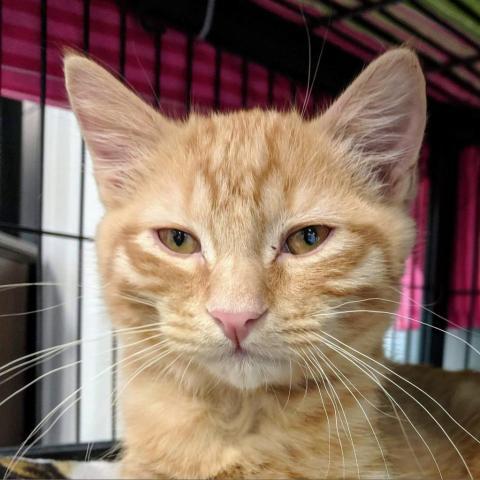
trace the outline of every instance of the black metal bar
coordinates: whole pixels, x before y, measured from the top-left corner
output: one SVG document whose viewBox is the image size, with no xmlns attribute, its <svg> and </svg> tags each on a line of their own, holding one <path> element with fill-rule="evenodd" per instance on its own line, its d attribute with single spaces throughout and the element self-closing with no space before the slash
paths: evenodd
<svg viewBox="0 0 480 480">
<path fill-rule="evenodd" d="M 367 53 L 371 55 L 378 56 L 378 51 L 374 49 L 367 45 L 359 44 L 358 40 L 354 37 L 346 32 L 340 30 L 334 26 L 329 28 L 328 26 L 326 27 L 333 32 L 339 37 L 348 42 L 352 44 L 358 49 L 362 50 Z"/>
<path fill-rule="evenodd" d="M 346 32 L 344 32 L 332 25 L 327 28 L 333 32 L 344 40 L 355 46 L 355 48 L 359 48 L 371 55 L 377 56 L 379 52 L 367 45 L 358 42 L 358 39 Z M 458 99 L 443 86 L 440 85 L 433 88 L 452 102 L 458 102 Z M 303 18 L 305 19 L 307 28 L 311 29 L 319 27 L 318 23 L 314 23 L 319 20 L 312 17 L 307 13 L 304 13 Z M 431 61 L 429 69 L 430 72 L 440 72 L 449 69 L 443 69 L 442 66 Z M 291 4 L 284 0 L 279 0 L 283 5 L 286 8 L 295 13 L 296 13 L 295 7 Z M 389 41 L 392 43 L 398 43 L 398 39 L 390 35 Z M 338 8 L 346 8 L 340 6 L 336 3 L 334 4 Z M 375 26 L 378 31 L 383 32 L 384 31 Z M 374 4 L 378 7 L 381 2 Z M 373 5 L 369 3 L 368 5 Z"/>
<path fill-rule="evenodd" d="M 322 110 L 321 107 L 323 106 L 322 97 L 322 93 L 317 90 L 313 89 L 312 90 L 312 94 L 311 92 L 313 104 L 313 110 L 312 114 L 313 116 L 321 114 Z"/>
<path fill-rule="evenodd" d="M 47 84 L 47 11 L 48 7 L 47 0 L 41 0 L 40 5 L 40 89 L 40 108 L 39 112 L 40 118 L 39 149 L 39 176 L 38 180 L 39 198 L 37 214 L 38 216 L 38 224 L 42 229 L 43 223 L 43 195 L 44 173 L 44 149 L 46 92 Z M 43 263 L 42 259 L 43 247 L 43 238 L 40 234 L 37 241 L 38 251 L 38 257 L 36 269 L 36 282 L 42 282 L 43 274 Z M 41 311 L 36 311 L 34 321 L 28 321 L 28 327 L 34 329 L 34 333 L 38 341 L 42 344 L 42 316 Z M 39 391 L 41 385 L 37 384 L 33 395 L 31 401 L 35 403 L 30 407 L 34 409 L 36 418 L 41 418 L 41 405 L 36 400 L 40 398 Z M 37 289 L 36 296 L 36 309 L 40 310 L 43 304 L 42 293 L 42 289 Z M 35 367 L 35 375 L 38 376 L 38 367 Z M 30 442 L 35 442 L 35 436 L 31 437 Z M 37 342 L 36 348 L 38 348 Z"/>
<path fill-rule="evenodd" d="M 314 29 L 323 26 L 328 28 L 328 30 L 333 32 L 345 40 L 351 42 L 358 48 L 360 48 L 371 54 L 377 55 L 378 51 L 367 45 L 359 44 L 357 39 L 337 28 L 334 26 L 335 21 L 334 19 L 332 24 L 329 20 L 336 16 L 329 15 L 321 18 L 314 17 L 302 10 L 302 16 L 305 23 L 305 27 L 310 32 Z M 293 13 L 299 14 L 300 9 L 287 0 L 277 0 L 283 7 Z M 341 14 L 337 20 L 344 19 Z M 368 5 L 368 10 L 371 10 L 370 5 Z M 345 11 L 350 11 L 350 9 L 345 9 Z M 395 1 L 391 3 L 398 3 Z"/>
<path fill-rule="evenodd" d="M 478 241 L 480 237 L 480 177 L 477 172 L 477 176 L 476 180 L 477 184 L 475 203 L 475 224 L 473 234 L 473 240 L 472 244 L 474 249 L 473 256 L 473 264 L 470 288 L 473 289 L 478 288 L 478 272 L 480 256 Z M 478 298 L 476 295 L 471 295 L 468 315 L 467 334 L 464 358 L 464 368 L 468 370 L 471 356 L 471 350 L 468 346 L 472 341 L 473 330 L 475 325 L 475 320 L 476 302 Z"/>
<path fill-rule="evenodd" d="M 357 17 L 351 21 L 354 22 L 360 26 L 367 29 L 371 33 L 377 36 L 384 41 L 390 44 L 396 45 L 399 43 L 399 39 L 389 32 L 384 30 L 365 18 Z M 449 78 L 466 91 L 480 98 L 480 89 L 470 83 L 453 71 L 445 71 L 444 75 Z M 417 50 L 417 54 L 428 71 L 430 68 L 434 68 L 438 65 L 431 58 L 418 51 Z M 332 0 L 322 0 L 322 2 L 331 8 L 336 9 L 341 13 L 349 9 L 336 3 Z M 431 44 L 431 41 L 427 39 L 425 41 Z"/>
<path fill-rule="evenodd" d="M 462 32 L 449 23 L 439 15 L 425 6 L 424 5 L 421 0 L 409 0 L 405 3 L 408 5 L 409 4 L 413 6 L 424 15 L 434 21 L 447 30 L 478 51 L 478 44 L 467 35 Z"/>
<path fill-rule="evenodd" d="M 40 161 L 40 197 L 38 213 L 39 221 L 39 225 L 42 225 L 43 211 L 43 186 L 44 164 L 44 145 L 45 123 L 46 88 L 47 70 L 47 0 L 41 0 L 41 40 L 40 47 L 41 51 L 40 92 L 40 113 L 41 117 L 40 122 L 40 147 L 39 151 Z M 41 242 L 40 240 L 39 249 L 39 256 L 41 259 Z"/>
<path fill-rule="evenodd" d="M 437 85 L 433 83 L 428 81 L 428 76 L 427 81 L 428 90 L 439 95 L 443 97 L 452 104 L 458 104 L 458 97 L 454 94 L 441 85 Z M 450 105 L 441 104 L 447 111 Z M 435 105 L 434 101 L 429 101 L 430 106 Z M 446 114 L 442 114 L 445 121 L 448 118 Z M 438 70 L 433 69 L 430 69 L 429 72 L 436 72 Z"/>
<path fill-rule="evenodd" d="M 249 79 L 249 64 L 247 59 L 244 57 L 242 57 L 241 72 L 242 79 L 241 88 L 242 108 L 247 108 L 248 106 Z"/>
<path fill-rule="evenodd" d="M 126 37 L 126 22 L 127 20 L 125 3 L 122 0 L 120 10 L 119 35 L 119 74 L 123 82 L 125 79 L 125 75 L 126 53 L 126 44 L 127 46 Z"/>
<path fill-rule="evenodd" d="M 273 106 L 274 102 L 274 94 L 275 76 L 275 72 L 271 70 L 268 70 L 268 89 L 267 98 L 268 106 Z"/>
<path fill-rule="evenodd" d="M 429 165 L 431 184 L 429 204 L 429 222 L 425 269 L 425 304 L 432 305 L 430 309 L 423 311 L 422 320 L 421 336 L 422 340 L 421 361 L 441 367 L 443 363 L 444 339 L 445 335 L 444 331 L 447 326 L 446 319 L 448 315 L 449 289 L 454 248 L 457 202 L 458 155 L 459 151 L 458 144 L 450 137 L 448 131 L 433 124 L 429 131 L 431 150 Z"/>
<path fill-rule="evenodd" d="M 351 35 L 338 29 L 333 28 L 331 29 L 335 34 L 335 35 L 355 46 L 356 49 L 362 50 L 366 53 L 373 56 L 378 56 L 378 51 L 368 46 L 369 45 L 359 44 L 357 39 Z M 447 90 L 442 86 L 438 86 L 431 84 L 429 86 L 430 90 L 434 91 L 439 94 L 445 97 L 449 101 L 454 103 L 458 101 L 457 97 Z M 457 63 L 453 61 L 447 64 L 438 66 L 429 70 L 429 72 L 440 72 L 448 69 L 447 67 L 452 64 L 454 67 Z"/>
<path fill-rule="evenodd" d="M 23 406 L 24 410 L 24 433 L 23 437 L 26 439 L 35 428 L 37 424 L 39 406 L 37 400 L 41 397 L 38 393 L 39 384 L 33 383 L 38 377 L 38 367 L 34 367 L 26 372 L 25 377 L 25 385 L 32 383 L 32 386 L 25 391 Z M 27 332 L 26 346 L 27 354 L 38 351 L 38 329 L 35 324 L 31 325 L 27 323 Z M 27 311 L 32 312 L 37 309 L 37 297 L 39 288 L 32 285 L 28 288 L 27 295 Z M 29 266 L 28 277 L 28 282 L 33 284 L 37 281 L 37 265 L 33 263 Z M 34 319 L 34 314 L 31 314 L 26 317 L 27 322 Z"/>
<path fill-rule="evenodd" d="M 21 102 L 4 98 L 0 98 L 0 143 L 1 147 L 0 162 L 0 221 L 16 224 L 20 221 L 20 206 L 21 168 L 21 148 L 22 106 Z"/>
<path fill-rule="evenodd" d="M 292 108 L 295 109 L 297 108 L 297 84 L 292 80 L 290 80 L 290 99 Z"/>
<path fill-rule="evenodd" d="M 83 274 L 83 268 L 84 246 L 82 238 L 84 235 L 84 211 L 85 189 L 85 174 L 86 148 L 83 138 L 81 142 L 80 163 L 80 173 L 79 218 L 78 230 L 80 239 L 78 240 L 77 289 L 77 327 L 76 338 L 78 342 L 82 337 L 82 322 Z M 77 362 L 76 373 L 76 382 L 77 390 L 75 411 L 76 409 L 76 442 L 80 444 L 81 438 L 81 395 L 80 393 L 82 368 L 81 357 L 81 344 L 79 343 L 76 349 Z M 82 47 L 84 52 L 88 54 L 90 42 L 90 0 L 83 0 L 83 36 Z"/>
<path fill-rule="evenodd" d="M 433 47 L 448 57 L 449 57 L 448 64 L 451 65 L 456 65 L 460 64 L 475 76 L 479 77 L 479 72 L 474 69 L 469 63 L 470 58 L 466 60 L 457 57 L 440 43 L 425 35 L 400 18 L 393 12 L 384 8 L 380 8 L 378 11 L 387 19 L 392 23 L 426 43 Z M 443 65 L 436 64 L 436 66 L 430 68 L 429 71 L 439 71 L 438 67 Z M 447 68 L 442 70 L 442 72 L 446 72 L 450 70 Z"/>
<path fill-rule="evenodd" d="M 442 64 L 435 68 L 429 70 L 429 72 L 443 72 L 444 70 L 448 70 L 452 68 L 458 67 L 473 66 L 473 62 L 474 63 L 480 60 L 480 53 L 478 53 L 465 58 L 457 57 L 443 64 Z M 477 70 L 474 70 L 476 75 L 480 74 Z"/>
<path fill-rule="evenodd" d="M 161 63 L 162 45 L 162 41 L 163 31 L 159 32 L 155 32 L 154 37 L 154 91 L 155 101 L 157 108 L 160 104 L 161 88 Z"/>
<path fill-rule="evenodd" d="M 90 6 L 91 0 L 83 0 L 83 21 L 82 29 L 83 31 L 82 46 L 84 53 L 88 53 L 90 49 Z"/>
<path fill-rule="evenodd" d="M 192 92 L 193 66 L 194 39 L 192 35 L 188 35 L 187 39 L 186 58 L 186 63 L 185 86 L 185 110 L 188 115 L 191 111 L 191 107 L 192 97 L 191 99 Z"/>
<path fill-rule="evenodd" d="M 315 27 L 322 26 L 332 25 L 337 22 L 350 19 L 356 19 L 357 17 L 376 9 L 381 6 L 385 6 L 402 2 L 404 0 L 382 0 L 372 3 L 362 3 L 355 7 L 348 8 L 335 2 L 331 2 L 335 5 L 332 7 L 338 11 L 330 15 L 317 18 L 315 18 L 314 23 Z M 284 6 L 294 6 L 283 0 L 278 0 Z M 297 9 L 297 13 L 299 13 L 300 6 Z"/>
<path fill-rule="evenodd" d="M 303 81 L 308 67 L 308 56 L 305 48 L 305 29 L 266 10 L 250 1 L 240 0 L 217 0 L 215 6 L 215 17 L 206 39 L 209 43 L 240 55 L 274 70 L 284 71 L 287 76 Z M 191 36 L 200 31 L 204 21 L 206 0 L 177 0 L 173 2 L 160 2 L 152 0 L 140 0 L 136 2 L 128 2 L 128 8 L 132 9 L 140 19 L 147 17 L 160 19 L 165 23 L 181 30 Z M 321 64 L 325 67 L 322 71 L 321 81 L 336 89 L 343 89 L 351 75 L 347 73 L 351 68 L 357 73 L 363 66 L 362 61 L 347 54 L 338 47 L 330 44 L 324 50 Z M 322 40 L 315 37 L 312 40 L 312 56 L 316 58 L 322 49 Z M 337 71 L 332 75 L 328 66 L 330 62 L 334 63 Z"/>
<path fill-rule="evenodd" d="M 306 14 L 302 10 L 302 15 L 305 22 L 305 26 L 309 31 L 320 26 L 324 26 L 341 38 L 355 46 L 355 48 L 359 49 L 370 55 L 377 56 L 379 52 L 367 45 L 359 44 L 357 39 L 351 35 L 336 28 L 334 24 L 336 22 L 330 23 L 329 20 L 333 17 L 330 15 L 321 19 L 316 18 Z M 298 13 L 298 9 L 292 4 L 284 0 L 278 0 L 284 7 L 293 13 Z M 371 9 L 371 6 L 366 4 L 364 7 L 368 7 L 366 10 L 362 7 L 358 7 L 363 11 L 367 11 Z M 338 20 L 342 19 L 342 15 L 339 15 Z M 394 1 L 385 3 L 398 3 Z M 314 85 L 311 86 L 312 90 L 314 90 Z M 384 2 L 378 2 L 378 4 L 382 4 Z M 321 56 L 322 51 L 321 49 L 320 54 Z"/>
<path fill-rule="evenodd" d="M 222 51 L 220 47 L 215 48 L 215 65 L 214 88 L 214 106 L 215 110 L 219 110 L 221 106 L 221 79 L 222 57 Z"/>
<path fill-rule="evenodd" d="M 30 458 L 34 458 L 58 460 L 73 460 L 84 461 L 86 452 L 91 452 L 90 459 L 95 460 L 99 459 L 114 460 L 119 456 L 121 449 L 121 445 L 111 442 L 96 442 L 93 444 L 71 444 L 40 446 L 33 446 L 29 448 L 28 455 Z M 0 450 L 0 457 L 7 457 L 16 455 L 18 452 L 18 447 L 2 447 Z"/>
<path fill-rule="evenodd" d="M 457 0 L 450 0 L 451 4 L 452 3 L 468 17 L 473 20 L 477 23 L 480 24 L 480 15 L 477 14 L 477 12 L 470 8 L 468 5 L 461 1 Z"/>
<path fill-rule="evenodd" d="M 0 97 L 3 85 L 3 0 L 0 0 Z"/>
<path fill-rule="evenodd" d="M 87 241 L 93 242 L 95 240 L 92 237 L 80 236 L 59 232 L 48 230 L 39 229 L 17 224 L 13 224 L 6 222 L 0 221 L 0 230 L 4 230 L 12 232 L 26 233 L 40 235 L 38 236 L 44 235 L 51 236 L 68 239 Z"/>
<path fill-rule="evenodd" d="M 457 144 L 470 145 L 480 145 L 480 109 L 471 108 L 467 108 L 460 106 L 448 105 L 430 101 L 428 106 L 429 114 L 429 121 L 427 124 L 427 130 L 431 130 L 434 125 L 438 131 L 443 132 Z M 432 135 L 433 140 L 436 135 Z"/>
</svg>

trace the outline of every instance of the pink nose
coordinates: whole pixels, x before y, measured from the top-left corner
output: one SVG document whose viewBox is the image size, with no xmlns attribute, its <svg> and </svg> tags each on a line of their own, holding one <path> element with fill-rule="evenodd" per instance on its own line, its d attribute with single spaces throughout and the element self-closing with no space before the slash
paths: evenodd
<svg viewBox="0 0 480 480">
<path fill-rule="evenodd" d="M 219 310 L 213 310 L 208 313 L 217 321 L 217 323 L 221 326 L 226 337 L 230 339 L 238 348 L 241 342 L 247 337 L 257 320 L 262 316 L 265 311 L 261 312 L 248 311 L 240 312 L 230 312 Z"/>
</svg>

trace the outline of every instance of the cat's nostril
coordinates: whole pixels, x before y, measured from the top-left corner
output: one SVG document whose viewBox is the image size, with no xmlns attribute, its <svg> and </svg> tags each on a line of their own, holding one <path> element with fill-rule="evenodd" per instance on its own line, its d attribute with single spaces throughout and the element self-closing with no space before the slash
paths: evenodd
<svg viewBox="0 0 480 480">
<path fill-rule="evenodd" d="M 213 310 L 208 312 L 221 327 L 226 337 L 228 338 L 238 346 L 248 335 L 256 322 L 262 317 L 266 310 L 259 312 L 254 311 L 232 312 L 220 310 Z"/>
<path fill-rule="evenodd" d="M 259 317 L 255 318 L 251 318 L 246 321 L 245 326 L 249 326 L 250 324 L 250 326 L 257 321 Z"/>
</svg>

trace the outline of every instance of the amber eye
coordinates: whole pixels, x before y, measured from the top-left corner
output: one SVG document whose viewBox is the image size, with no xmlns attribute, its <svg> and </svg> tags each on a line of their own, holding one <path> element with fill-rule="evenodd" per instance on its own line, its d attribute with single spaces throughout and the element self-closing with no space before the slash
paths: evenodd
<svg viewBox="0 0 480 480">
<path fill-rule="evenodd" d="M 198 241 L 190 234 L 180 230 L 174 229 L 161 229 L 157 231 L 159 239 L 166 247 L 174 252 L 182 254 L 192 254 L 200 251 L 200 245 Z"/>
<path fill-rule="evenodd" d="M 318 226 L 309 226 L 295 232 L 288 237 L 286 241 L 286 248 L 288 252 L 294 255 L 300 255 L 308 253 L 314 250 L 326 240 L 331 230 L 330 227 L 320 225 Z"/>
</svg>

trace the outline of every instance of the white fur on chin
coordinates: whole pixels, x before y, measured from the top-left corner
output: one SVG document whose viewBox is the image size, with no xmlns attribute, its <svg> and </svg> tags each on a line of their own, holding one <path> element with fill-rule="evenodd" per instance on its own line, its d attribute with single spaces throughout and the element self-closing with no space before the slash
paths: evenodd
<svg viewBox="0 0 480 480">
<path fill-rule="evenodd" d="M 211 374 L 223 381 L 239 389 L 246 390 L 251 390 L 273 384 L 283 384 L 288 385 L 290 381 L 289 361 L 272 361 L 248 356 L 241 358 L 232 355 L 228 357 L 218 360 L 209 361 L 205 365 Z"/>
</svg>

